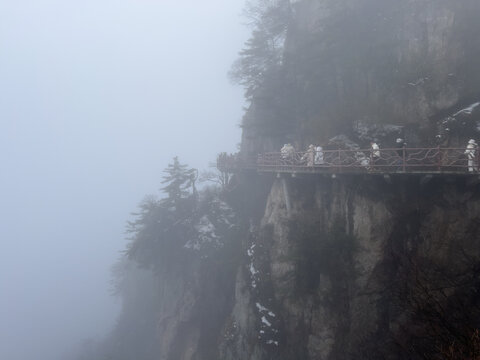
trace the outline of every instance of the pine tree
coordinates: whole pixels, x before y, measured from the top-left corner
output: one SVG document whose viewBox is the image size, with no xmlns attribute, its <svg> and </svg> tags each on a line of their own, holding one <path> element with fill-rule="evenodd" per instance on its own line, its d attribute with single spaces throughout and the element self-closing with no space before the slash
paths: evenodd
<svg viewBox="0 0 480 360">
<path fill-rule="evenodd" d="M 161 190 L 168 196 L 162 200 L 162 205 L 169 207 L 175 211 L 179 210 L 179 206 L 184 205 L 185 201 L 189 199 L 193 194 L 193 184 L 195 177 L 195 170 L 187 167 L 189 166 L 179 163 L 178 157 L 174 157 L 173 161 L 165 170 L 166 175 L 163 176 L 162 184 L 166 184 Z M 192 191 L 189 191 L 191 187 Z"/>
<path fill-rule="evenodd" d="M 197 201 L 193 185 L 196 177 L 196 170 L 180 163 L 177 156 L 165 170 L 165 174 L 161 183 L 165 185 L 160 189 L 167 195 L 161 200 L 148 196 L 140 205 L 135 221 L 129 222 L 127 232 L 132 234 L 131 241 L 127 248 L 128 257 L 146 267 L 152 267 L 156 269 L 170 267 L 172 261 L 179 258 L 179 253 L 186 241 L 191 236 L 192 228 L 191 223 L 195 213 L 195 202 Z"/>
<path fill-rule="evenodd" d="M 288 0 L 256 0 L 248 2 L 245 11 L 245 15 L 253 29 L 250 39 L 246 41 L 245 48 L 239 53 L 240 57 L 233 65 L 229 74 L 231 79 L 235 82 L 244 86 L 246 90 L 246 98 L 250 100 L 255 90 L 264 84 L 265 78 L 272 75 L 282 63 L 283 53 L 283 47 L 285 39 L 287 26 L 291 15 L 290 5 Z"/>
</svg>

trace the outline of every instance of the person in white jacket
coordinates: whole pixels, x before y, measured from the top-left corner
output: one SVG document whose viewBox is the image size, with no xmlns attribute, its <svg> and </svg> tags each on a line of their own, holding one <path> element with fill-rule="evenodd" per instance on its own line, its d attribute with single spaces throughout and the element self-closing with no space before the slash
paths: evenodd
<svg viewBox="0 0 480 360">
<path fill-rule="evenodd" d="M 310 144 L 307 149 L 307 150 L 303 156 L 302 155 L 301 161 L 302 163 L 306 163 L 306 165 L 310 167 L 314 165 L 315 153 L 315 146 L 312 144 Z"/>
<path fill-rule="evenodd" d="M 470 139 L 468 142 L 466 149 L 464 153 L 467 155 L 468 165 L 468 170 L 469 172 L 478 171 L 477 160 L 477 150 L 478 146 L 474 139 Z"/>
<path fill-rule="evenodd" d="M 315 149 L 315 155 L 314 164 L 317 165 L 323 165 L 324 163 L 324 154 L 322 146 L 317 146 Z"/>
<path fill-rule="evenodd" d="M 378 145 L 375 141 L 370 142 L 371 148 L 370 169 L 371 167 L 372 171 L 380 158 L 380 149 Z"/>
<path fill-rule="evenodd" d="M 380 149 L 377 143 L 373 141 L 371 142 L 372 156 L 375 160 L 376 159 L 380 158 Z"/>
<path fill-rule="evenodd" d="M 282 159 L 286 160 L 292 163 L 295 157 L 295 149 L 289 142 L 288 144 L 284 144 L 284 145 L 281 150 L 281 155 Z"/>
</svg>

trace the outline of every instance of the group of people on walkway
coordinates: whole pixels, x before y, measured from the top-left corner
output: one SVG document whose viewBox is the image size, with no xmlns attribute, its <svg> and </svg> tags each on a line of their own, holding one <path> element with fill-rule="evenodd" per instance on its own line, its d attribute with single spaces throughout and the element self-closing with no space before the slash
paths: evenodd
<svg viewBox="0 0 480 360">
<path fill-rule="evenodd" d="M 466 149 L 464 152 L 467 158 L 467 164 L 469 172 L 478 172 L 478 145 L 474 139 L 470 139 L 467 144 Z M 396 146 L 398 155 L 401 159 L 402 163 L 404 161 L 406 144 L 401 138 L 396 138 Z M 380 158 L 380 149 L 377 143 L 372 141 L 371 146 L 372 158 L 374 162 Z"/>
<path fill-rule="evenodd" d="M 324 153 L 322 147 L 311 144 L 307 147 L 307 151 L 303 154 L 299 160 L 300 164 L 306 164 L 307 166 L 322 165 L 324 164 Z M 296 160 L 295 157 L 296 152 L 294 147 L 289 142 L 282 147 L 281 151 L 281 155 L 282 159 L 290 162 L 294 162 Z"/>
<path fill-rule="evenodd" d="M 293 145 L 287 142 L 281 149 L 281 158 L 288 163 L 296 163 L 308 166 L 323 165 L 325 164 L 325 155 L 323 147 L 318 145 L 310 144 L 305 152 L 298 155 L 298 157 L 295 149 Z M 376 141 L 370 141 L 370 157 L 363 152 L 359 151 L 362 155 L 361 157 L 357 157 L 358 162 L 363 166 L 372 169 L 377 165 L 381 164 L 382 159 L 380 147 Z M 467 144 L 464 154 L 467 159 L 468 172 L 477 172 L 479 168 L 478 163 L 478 145 L 474 139 L 470 139 Z M 406 147 L 407 145 L 402 138 L 397 138 L 394 147 L 390 148 L 389 156 L 396 152 L 395 156 L 397 165 L 401 165 L 405 161 L 406 155 Z"/>
<path fill-rule="evenodd" d="M 479 167 L 478 166 L 478 145 L 474 139 L 470 139 L 467 144 L 466 149 L 464 152 L 467 158 L 467 164 L 469 172 L 477 172 Z M 400 158 L 400 163 L 402 164 L 404 160 L 405 154 L 406 144 L 403 139 L 397 137 L 396 141 L 396 145 L 397 153 Z M 373 163 L 372 166 L 380 159 L 380 148 L 376 142 L 372 140 L 371 144 L 371 155 Z"/>
</svg>

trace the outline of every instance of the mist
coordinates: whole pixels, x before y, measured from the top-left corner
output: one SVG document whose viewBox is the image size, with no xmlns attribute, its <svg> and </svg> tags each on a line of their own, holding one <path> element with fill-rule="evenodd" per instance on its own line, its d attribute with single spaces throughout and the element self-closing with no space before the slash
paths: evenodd
<svg viewBox="0 0 480 360">
<path fill-rule="evenodd" d="M 241 25 L 242 0 L 225 2 L 220 0 L 169 2 L 146 0 L 92 1 L 20 0 L 0 2 L 0 151 L 1 177 L 0 236 L 2 247 L 0 266 L 0 358 L 9 360 L 60 359 L 81 339 L 103 337 L 113 325 L 120 306 L 109 294 L 110 268 L 125 247 L 125 223 L 144 195 L 158 191 L 163 170 L 175 155 L 194 168 L 206 169 L 220 151 L 233 151 L 240 137 L 239 126 L 242 110 L 242 89 L 231 86 L 226 75 L 249 32 Z"/>
</svg>

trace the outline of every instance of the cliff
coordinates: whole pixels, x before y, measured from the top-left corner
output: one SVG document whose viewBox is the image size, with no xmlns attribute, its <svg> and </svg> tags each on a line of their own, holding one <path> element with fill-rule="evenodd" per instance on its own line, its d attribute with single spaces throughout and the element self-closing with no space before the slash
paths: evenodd
<svg viewBox="0 0 480 360">
<path fill-rule="evenodd" d="M 138 314 L 139 299 L 126 306 L 117 329 L 102 351 L 119 359 L 211 360 L 376 359 L 471 359 L 479 348 L 480 299 L 478 295 L 480 262 L 480 195 L 477 177 L 446 176 L 430 177 L 400 175 L 387 178 L 371 176 L 338 176 L 334 178 L 317 175 L 277 178 L 246 172 L 229 179 L 219 199 L 229 204 L 208 215 L 211 221 L 226 211 L 235 219 L 233 228 L 222 228 L 215 237 L 219 247 L 187 249 L 167 268 L 148 270 L 148 309 Z M 480 73 L 478 63 L 480 55 L 480 1 L 471 0 L 301 0 L 297 1 L 261 1 L 266 26 L 258 28 L 253 40 L 275 39 L 275 51 L 259 51 L 258 41 L 251 41 L 236 72 L 245 78 L 250 104 L 243 121 L 241 155 L 248 158 L 264 151 L 277 151 L 284 142 L 291 142 L 302 149 L 309 143 L 327 145 L 349 142 L 361 146 L 374 139 L 386 146 L 400 136 L 412 145 L 433 144 L 462 147 L 469 138 L 479 138 Z M 134 329 L 129 315 L 138 320 Z M 262 69 L 251 72 L 253 64 Z"/>
<path fill-rule="evenodd" d="M 435 359 L 432 349 L 447 347 L 459 337 L 472 335 L 478 323 L 478 301 L 476 293 L 479 253 L 478 247 L 480 202 L 478 184 L 455 178 L 435 179 L 423 184 L 420 177 L 396 179 L 390 184 L 381 179 L 319 178 L 276 180 L 268 197 L 266 210 L 257 233 L 247 245 L 254 271 L 244 269 L 238 276 L 233 320 L 237 327 L 233 342 L 219 359 L 415 359 L 430 351 Z M 283 181 L 287 181 L 291 202 L 291 213 L 287 214 Z"/>
<path fill-rule="evenodd" d="M 275 75 L 267 76 L 259 87 L 244 120 L 243 151 L 252 154 L 259 152 L 278 150 L 284 142 L 291 142 L 303 149 L 310 143 L 326 143 L 333 136 L 344 134 L 363 145 L 375 137 L 386 146 L 397 136 L 405 138 L 410 145 L 423 145 L 437 141 L 437 135 L 442 135 L 442 145 L 457 146 L 468 138 L 478 136 L 478 113 L 459 112 L 480 100 L 480 73 L 477 60 L 480 54 L 480 24 L 476 19 L 480 11 L 480 4 L 474 0 L 407 0 L 403 1 L 379 0 L 347 1 L 311 0 L 292 2 L 285 34 L 284 56 Z M 395 132 L 389 136 L 384 129 Z"/>
</svg>

